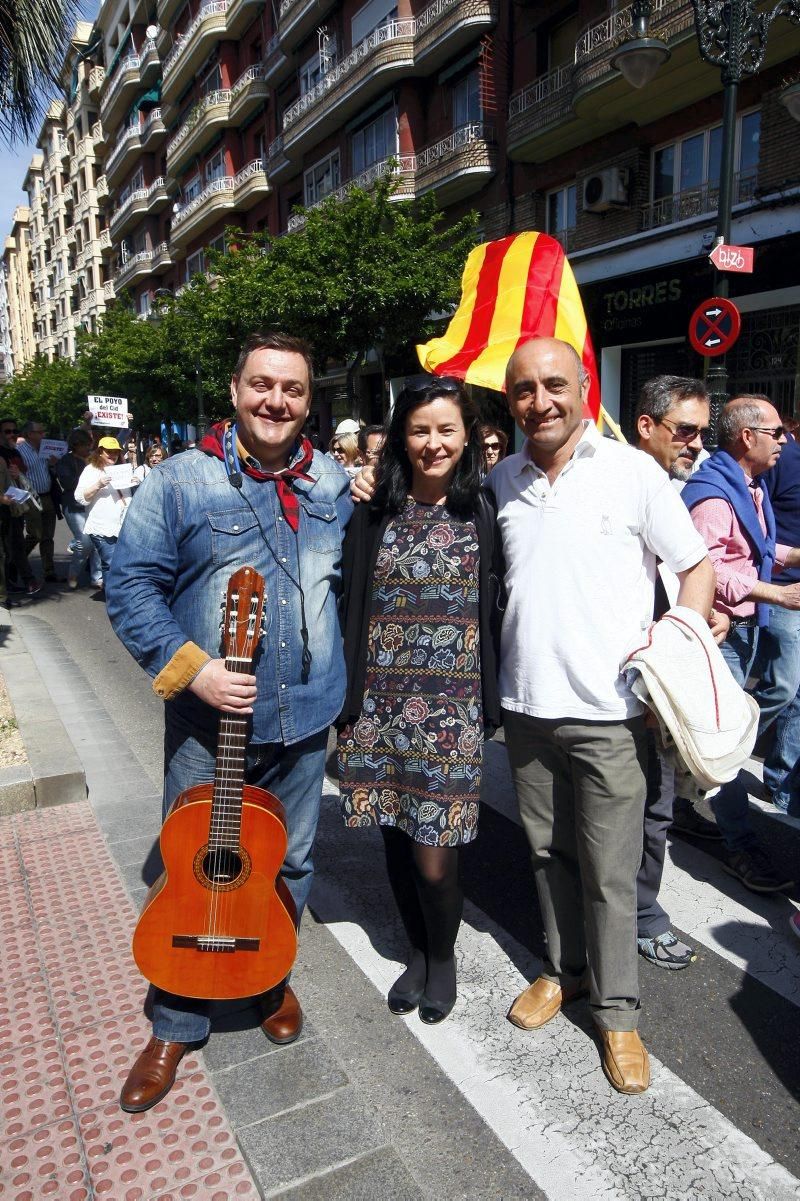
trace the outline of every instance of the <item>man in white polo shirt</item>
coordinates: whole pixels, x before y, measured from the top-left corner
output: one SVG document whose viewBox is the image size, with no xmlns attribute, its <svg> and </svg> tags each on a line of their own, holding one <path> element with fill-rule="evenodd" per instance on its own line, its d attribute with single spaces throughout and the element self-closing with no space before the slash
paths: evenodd
<svg viewBox="0 0 800 1201">
<path fill-rule="evenodd" d="M 499 463 L 487 481 L 496 497 L 505 558 L 508 601 L 502 632 L 500 683 L 506 739 L 522 821 L 530 844 L 548 948 L 543 973 L 513 1004 L 508 1018 L 527 1030 L 545 1025 L 565 1003 L 588 989 L 594 1021 L 602 1038 L 604 1071 L 612 1085 L 623 1093 L 642 1093 L 649 1085 L 649 1061 L 638 1035 L 639 999 L 636 936 L 636 877 L 641 860 L 647 753 L 642 707 L 620 676 L 620 662 L 652 620 L 657 556 L 680 577 L 679 603 L 709 615 L 715 578 L 706 551 L 665 471 L 632 447 L 603 439 L 593 424 L 581 420 L 589 382 L 577 353 L 564 341 L 541 338 L 526 342 L 509 360 L 506 381 L 509 408 L 527 440 L 523 450 Z"/>
</svg>

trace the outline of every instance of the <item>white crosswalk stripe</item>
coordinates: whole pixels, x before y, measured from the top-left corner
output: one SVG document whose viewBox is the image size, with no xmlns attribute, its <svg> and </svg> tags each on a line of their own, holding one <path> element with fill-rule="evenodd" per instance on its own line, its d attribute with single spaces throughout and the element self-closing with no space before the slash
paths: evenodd
<svg viewBox="0 0 800 1201">
<path fill-rule="evenodd" d="M 706 1197 L 742 1201 L 785 1201 L 800 1196 L 800 1182 L 665 1065 L 651 1058 L 654 1083 L 645 1095 L 633 1098 L 616 1095 L 605 1079 L 585 1006 L 574 1006 L 538 1032 L 522 1032 L 503 1019 L 509 1003 L 540 968 L 533 955 L 477 908 L 467 903 L 458 945 L 459 1001 L 447 1022 L 429 1029 L 413 1015 L 403 1021 L 526 1170 L 532 1180 L 552 1201 L 623 1201 Z M 375 830 L 346 831 L 339 818 L 336 785 L 327 781 L 316 855 L 317 871 L 312 907 L 376 988 L 384 995 L 399 971 L 402 935 L 382 869 L 381 839 Z M 740 886 L 725 875 L 729 896 L 722 896 L 708 879 L 706 855 L 690 866 L 700 880 L 670 864 L 668 890 L 674 921 L 715 952 L 742 966 L 797 1003 L 800 969 L 798 950 L 771 930 L 769 917 L 737 902 L 732 895 Z M 490 747 L 491 804 L 514 818 L 504 748 Z M 745 919 L 756 930 L 751 945 L 725 945 L 726 929 Z M 762 931 L 781 949 L 758 957 Z M 678 911 L 695 925 L 678 920 Z"/>
</svg>

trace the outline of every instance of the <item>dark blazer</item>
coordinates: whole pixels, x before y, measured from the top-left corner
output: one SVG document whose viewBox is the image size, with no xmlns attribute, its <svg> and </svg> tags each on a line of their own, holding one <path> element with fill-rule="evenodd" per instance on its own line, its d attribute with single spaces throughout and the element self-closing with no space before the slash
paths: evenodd
<svg viewBox="0 0 800 1201">
<path fill-rule="evenodd" d="M 340 725 L 357 719 L 362 710 L 366 669 L 371 596 L 375 565 L 389 516 L 362 502 L 357 505 L 347 529 L 343 547 L 343 592 L 341 608 L 345 660 L 348 676 L 345 704 L 339 719 Z M 502 723 L 497 677 L 501 627 L 505 601 L 503 581 L 505 573 L 501 540 L 496 523 L 496 503 L 491 493 L 480 491 L 474 516 L 479 546 L 479 620 L 483 718 L 486 737 L 490 737 Z"/>
</svg>

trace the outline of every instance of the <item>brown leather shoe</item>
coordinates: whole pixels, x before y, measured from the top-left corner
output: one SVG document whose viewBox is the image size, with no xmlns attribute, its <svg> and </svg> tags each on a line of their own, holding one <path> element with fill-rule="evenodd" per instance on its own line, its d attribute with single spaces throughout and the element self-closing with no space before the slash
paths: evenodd
<svg viewBox="0 0 800 1201">
<path fill-rule="evenodd" d="M 583 984 L 579 983 L 565 989 L 555 982 L 540 977 L 520 994 L 511 1007 L 507 1015 L 509 1021 L 520 1028 L 528 1030 L 540 1028 L 555 1017 L 563 1005 L 585 994 L 587 990 Z"/>
<path fill-rule="evenodd" d="M 290 1044 L 298 1038 L 302 1030 L 303 1016 L 299 1002 L 291 987 L 287 985 L 282 989 L 272 990 L 269 1001 L 264 1002 L 267 1015 L 261 1022 L 261 1028 L 267 1039 L 278 1045 Z"/>
<path fill-rule="evenodd" d="M 611 1031 L 597 1027 L 603 1047 L 603 1069 L 609 1081 L 616 1090 L 625 1094 L 640 1094 L 648 1089 L 650 1082 L 650 1071 L 648 1054 L 642 1043 L 637 1031 Z"/>
<path fill-rule="evenodd" d="M 191 1044 L 161 1040 L 153 1036 L 135 1061 L 123 1086 L 120 1098 L 120 1106 L 124 1112 L 137 1113 L 149 1109 L 165 1097 L 173 1086 L 178 1064 Z"/>
</svg>

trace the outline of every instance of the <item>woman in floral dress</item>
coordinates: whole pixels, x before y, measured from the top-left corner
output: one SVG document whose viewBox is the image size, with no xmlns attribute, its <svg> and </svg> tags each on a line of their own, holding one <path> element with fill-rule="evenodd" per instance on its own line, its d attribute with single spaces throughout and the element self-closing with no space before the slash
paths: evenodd
<svg viewBox="0 0 800 1201">
<path fill-rule="evenodd" d="M 347 826 L 380 825 L 384 839 L 389 879 L 409 941 L 408 966 L 389 992 L 388 1005 L 394 1013 L 407 1013 L 419 1006 L 420 1019 L 431 1024 L 447 1017 L 456 999 L 455 943 L 464 903 L 459 878 L 459 847 L 476 838 L 484 734 L 501 724 L 496 674 L 502 572 L 492 499 L 480 489 L 481 447 L 476 412 L 460 381 L 425 376 L 421 385 L 407 385 L 396 401 L 379 464 L 376 491 L 371 503 L 358 505 L 345 537 L 343 614 L 349 687 L 338 742 L 342 812 Z"/>
</svg>

